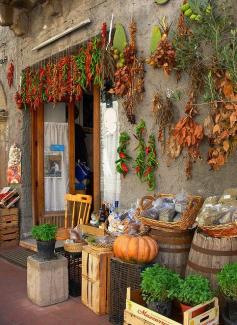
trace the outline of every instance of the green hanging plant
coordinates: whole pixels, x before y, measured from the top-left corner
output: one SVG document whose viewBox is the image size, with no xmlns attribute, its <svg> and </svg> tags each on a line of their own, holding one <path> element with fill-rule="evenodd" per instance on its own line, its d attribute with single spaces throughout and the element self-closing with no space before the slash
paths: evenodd
<svg viewBox="0 0 237 325">
<path fill-rule="evenodd" d="M 160 43 L 161 37 L 161 32 L 159 26 L 156 25 L 152 27 L 151 41 L 150 46 L 150 53 L 153 53 L 157 48 L 159 41 Z"/>
<path fill-rule="evenodd" d="M 119 140 L 119 147 L 117 148 L 117 152 L 119 155 L 119 159 L 115 161 L 116 165 L 116 168 L 117 172 L 121 174 L 125 177 L 127 174 L 129 170 L 128 164 L 131 159 L 131 158 L 127 153 L 127 146 L 130 140 L 130 136 L 126 132 L 122 132 L 120 135 Z"/>
<path fill-rule="evenodd" d="M 156 148 L 155 136 L 156 135 L 152 134 L 149 136 L 148 145 L 145 149 L 145 150 L 147 157 L 146 168 L 144 174 L 144 180 L 147 182 L 148 186 L 148 191 L 154 191 L 156 187 L 156 183 L 155 172 L 158 166 Z"/>
<path fill-rule="evenodd" d="M 143 120 L 142 119 L 136 127 L 135 130 L 136 135 L 135 136 L 138 141 L 138 145 L 136 149 L 137 151 L 137 156 L 133 165 L 134 170 L 135 168 L 136 174 L 141 181 L 143 181 L 143 177 L 146 167 L 146 150 L 145 152 L 146 146 L 144 136 L 146 129 L 145 121 Z"/>
<path fill-rule="evenodd" d="M 127 40 L 125 30 L 122 24 L 117 22 L 115 32 L 113 40 L 113 48 L 117 50 L 118 50 L 121 54 L 127 45 Z"/>
</svg>

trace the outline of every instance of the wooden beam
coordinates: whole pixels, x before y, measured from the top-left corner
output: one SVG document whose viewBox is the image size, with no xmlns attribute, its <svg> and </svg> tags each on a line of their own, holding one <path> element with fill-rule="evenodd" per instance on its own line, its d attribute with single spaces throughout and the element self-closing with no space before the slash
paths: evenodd
<svg viewBox="0 0 237 325">
<path fill-rule="evenodd" d="M 37 186 L 37 201 L 38 209 L 37 218 L 39 218 L 35 221 L 38 223 L 40 216 L 41 218 L 44 214 L 45 206 L 45 200 L 44 181 L 44 105 L 42 104 L 37 110 L 37 172 L 37 177 L 38 181 Z"/>
<path fill-rule="evenodd" d="M 72 194 L 76 193 L 75 192 L 75 120 L 74 109 L 75 111 L 74 103 L 69 103 L 68 106 L 68 139 L 69 147 L 68 145 L 69 165 L 69 192 Z"/>
<path fill-rule="evenodd" d="M 93 89 L 93 196 L 94 210 L 98 210 L 100 208 L 101 202 L 100 181 L 100 90 L 98 86 L 94 86 Z"/>
<path fill-rule="evenodd" d="M 31 160 L 31 167 L 32 187 L 32 219 L 33 225 L 37 224 L 38 216 L 37 195 L 37 113 L 32 108 L 31 111 Z"/>
</svg>

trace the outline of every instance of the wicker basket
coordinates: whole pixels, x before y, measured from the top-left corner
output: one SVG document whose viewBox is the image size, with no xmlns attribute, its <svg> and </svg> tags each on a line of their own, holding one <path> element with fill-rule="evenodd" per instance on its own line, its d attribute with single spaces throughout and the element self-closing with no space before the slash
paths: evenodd
<svg viewBox="0 0 237 325">
<path fill-rule="evenodd" d="M 179 221 L 175 222 L 168 222 L 150 219 L 145 217 L 141 216 L 141 212 L 152 207 L 152 202 L 158 198 L 165 198 L 163 197 L 173 198 L 176 196 L 172 194 L 163 194 L 159 193 L 153 196 L 145 196 L 141 199 L 139 207 L 137 210 L 136 215 L 137 218 L 140 219 L 143 224 L 151 227 L 152 228 L 158 228 L 156 229 L 163 228 L 176 229 L 185 230 L 193 226 L 199 211 L 202 206 L 203 202 L 203 198 L 199 196 L 188 196 L 189 201 L 187 209 L 183 212 Z"/>
<path fill-rule="evenodd" d="M 127 233 L 113 233 L 108 230 L 109 223 L 108 218 L 105 223 L 105 231 L 109 236 L 113 237 L 117 237 L 121 235 L 125 234 Z M 133 236 L 143 236 L 148 235 L 148 234 L 150 231 L 150 227 L 148 225 L 144 225 L 144 228 L 138 233 Z"/>
<path fill-rule="evenodd" d="M 82 247 L 87 244 L 84 242 L 80 242 L 78 243 L 64 243 L 64 250 L 67 252 L 74 253 L 78 253 L 82 251 Z"/>
<path fill-rule="evenodd" d="M 99 252 L 105 252 L 112 251 L 113 247 L 113 242 L 109 243 L 110 244 L 100 243 L 92 243 L 88 241 L 87 240 L 88 245 L 90 248 Z"/>
<path fill-rule="evenodd" d="M 212 237 L 220 238 L 225 237 L 237 237 L 237 222 L 233 222 L 235 223 L 230 223 L 221 225 L 203 226 L 198 225 L 198 229 L 199 227 L 203 232 Z"/>
</svg>

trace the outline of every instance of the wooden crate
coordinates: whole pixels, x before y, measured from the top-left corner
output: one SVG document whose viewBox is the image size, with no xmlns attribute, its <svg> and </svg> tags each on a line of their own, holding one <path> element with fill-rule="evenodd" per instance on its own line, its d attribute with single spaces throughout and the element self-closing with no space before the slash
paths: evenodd
<svg viewBox="0 0 237 325">
<path fill-rule="evenodd" d="M 106 314 L 108 312 L 109 294 L 110 263 L 110 259 L 113 254 L 112 252 L 103 252 L 101 253 L 92 249 L 92 248 L 88 246 L 84 246 L 82 252 L 82 282 L 81 299 L 83 303 L 94 312 L 97 314 L 102 315 Z"/>
<path fill-rule="evenodd" d="M 182 324 L 171 319 L 161 315 L 147 308 L 142 305 L 142 300 L 140 296 L 140 292 L 136 290 L 132 291 L 129 287 L 127 290 L 126 308 L 124 314 L 124 325 L 187 325 L 219 325 L 219 311 L 218 300 L 219 299 L 215 298 L 208 302 L 194 307 L 184 313 L 184 320 Z M 194 310 L 198 314 L 198 310 L 203 308 L 205 305 L 206 309 L 205 313 L 200 312 L 200 314 L 194 317 L 193 316 Z"/>
<path fill-rule="evenodd" d="M 12 209 L 0 209 L 0 230 L 6 228 L 10 227 L 14 227 L 18 226 L 18 209 L 14 208 L 10 208 Z"/>
<path fill-rule="evenodd" d="M 99 236 L 105 236 L 106 232 L 105 234 L 105 229 L 94 227 L 90 225 L 79 225 L 79 227 L 81 231 L 90 235 Z"/>
<path fill-rule="evenodd" d="M 0 247 L 9 247 L 17 245 L 19 240 L 19 231 L 18 227 L 10 227 L 6 228 L 0 229 Z"/>
</svg>

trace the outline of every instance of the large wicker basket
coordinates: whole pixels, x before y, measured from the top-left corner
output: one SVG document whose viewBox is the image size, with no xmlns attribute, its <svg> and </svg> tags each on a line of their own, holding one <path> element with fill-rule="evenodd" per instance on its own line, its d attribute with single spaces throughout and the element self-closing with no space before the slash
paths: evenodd
<svg viewBox="0 0 237 325">
<path fill-rule="evenodd" d="M 189 195 L 188 198 L 189 202 L 186 210 L 182 214 L 180 220 L 175 222 L 168 222 L 150 219 L 141 215 L 142 211 L 146 210 L 152 207 L 152 202 L 158 198 L 166 197 L 173 198 L 176 196 L 172 194 L 167 194 L 159 193 L 153 196 L 144 196 L 140 201 L 139 208 L 137 209 L 136 218 L 140 219 L 143 224 L 151 227 L 152 228 L 158 228 L 156 229 L 163 228 L 176 229 L 185 230 L 193 226 L 199 211 L 202 206 L 203 202 L 203 198 L 199 196 L 193 196 Z"/>
<path fill-rule="evenodd" d="M 121 235 L 125 234 L 127 233 L 115 233 L 111 232 L 108 230 L 109 224 L 108 218 L 105 223 L 105 228 L 104 228 L 107 235 L 111 236 L 112 237 L 117 237 Z M 150 231 L 150 227 L 148 225 L 144 225 L 143 229 L 141 231 L 134 235 L 135 236 L 143 236 L 148 235 Z"/>
<path fill-rule="evenodd" d="M 237 237 L 237 222 L 232 222 L 234 223 L 230 223 L 221 225 L 203 226 L 198 225 L 198 229 L 199 227 L 203 232 L 212 237 L 220 238 L 225 237 Z"/>
</svg>

